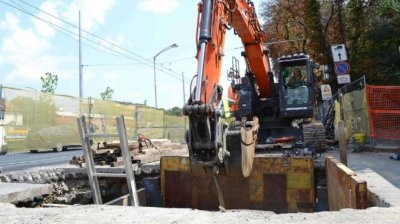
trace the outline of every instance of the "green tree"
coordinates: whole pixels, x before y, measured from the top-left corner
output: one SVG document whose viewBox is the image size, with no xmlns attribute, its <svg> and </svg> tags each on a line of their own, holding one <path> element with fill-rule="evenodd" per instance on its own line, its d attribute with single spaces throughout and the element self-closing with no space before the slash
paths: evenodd
<svg viewBox="0 0 400 224">
<path fill-rule="evenodd" d="M 54 94 L 58 84 L 58 76 L 54 74 L 48 72 L 44 74 L 46 75 L 40 77 L 40 78 L 42 82 L 41 92 Z"/>
<path fill-rule="evenodd" d="M 383 0 L 379 6 L 379 12 L 382 14 L 390 14 L 394 15 L 396 13 L 400 13 L 400 2 L 397 0 Z"/>
<path fill-rule="evenodd" d="M 305 38 L 306 44 L 301 46 L 302 42 L 285 42 L 270 46 L 271 56 L 274 60 L 283 54 L 294 53 L 304 49 L 306 53 L 312 55 L 313 59 L 319 63 L 329 65 L 331 77 L 330 83 L 334 89 L 337 83 L 333 71 L 333 63 L 330 51 L 330 45 L 345 43 L 351 68 L 350 74 L 353 80 L 365 75 L 369 84 L 390 85 L 400 85 L 400 55 L 398 50 L 400 43 L 400 2 L 396 0 L 333 0 L 329 1 L 309 0 L 290 1 L 286 0 L 277 0 L 275 1 L 263 1 L 261 8 L 261 16 L 265 22 L 264 26 L 269 38 L 268 42 L 298 39 Z"/>
<path fill-rule="evenodd" d="M 114 92 L 113 88 L 112 90 L 108 85 L 106 89 L 104 92 L 100 93 L 101 98 L 104 100 L 110 100 L 112 99 L 112 95 Z"/>
<path fill-rule="evenodd" d="M 308 45 L 313 54 L 312 55 L 313 59 L 318 57 L 318 53 L 326 53 L 326 44 L 325 39 L 322 28 L 320 10 L 320 5 L 318 1 L 316 0 L 309 0 L 306 6 L 305 11 L 305 25 L 307 28 L 306 36 L 308 40 Z"/>
<path fill-rule="evenodd" d="M 183 110 L 182 112 L 182 108 L 176 107 L 176 106 L 172 108 L 165 111 L 166 114 L 178 116 L 182 116 Z"/>
</svg>

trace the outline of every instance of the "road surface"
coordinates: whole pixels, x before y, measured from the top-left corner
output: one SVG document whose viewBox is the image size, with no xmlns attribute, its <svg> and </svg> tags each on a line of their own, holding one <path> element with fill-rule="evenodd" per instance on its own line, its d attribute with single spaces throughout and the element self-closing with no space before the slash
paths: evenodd
<svg viewBox="0 0 400 224">
<path fill-rule="evenodd" d="M 35 153 L 26 152 L 24 153 L 9 153 L 5 155 L 0 155 L 0 168 L 2 168 L 2 171 L 5 172 L 20 170 L 35 167 L 64 164 L 69 164 L 69 160 L 75 155 L 80 156 L 84 155 L 80 147 L 76 149 L 72 149 L 67 151 L 58 152 L 48 151 L 42 151 Z"/>
</svg>

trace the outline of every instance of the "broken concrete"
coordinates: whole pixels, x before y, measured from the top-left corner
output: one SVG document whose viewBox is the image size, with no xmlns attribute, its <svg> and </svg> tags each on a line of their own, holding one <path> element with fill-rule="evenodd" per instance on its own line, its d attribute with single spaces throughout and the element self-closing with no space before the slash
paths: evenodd
<svg viewBox="0 0 400 224">
<path fill-rule="evenodd" d="M 53 185 L 49 184 L 38 184 L 18 183 L 0 183 L 0 202 L 15 203 L 22 201 L 31 200 L 32 200 L 36 197 L 50 194 L 54 191 Z"/>
</svg>

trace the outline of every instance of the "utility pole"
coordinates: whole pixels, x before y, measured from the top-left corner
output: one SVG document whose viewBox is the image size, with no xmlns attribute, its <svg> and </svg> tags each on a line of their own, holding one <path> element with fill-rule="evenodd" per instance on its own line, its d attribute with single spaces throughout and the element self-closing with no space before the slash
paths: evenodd
<svg viewBox="0 0 400 224">
<path fill-rule="evenodd" d="M 157 94 L 156 79 L 156 56 L 154 56 L 153 59 L 153 64 L 154 72 L 153 70 L 154 78 L 154 88 L 155 104 L 155 108 L 157 108 L 158 107 L 157 102 Z"/>
<path fill-rule="evenodd" d="M 82 62 L 81 45 L 81 22 L 80 9 L 79 11 L 79 97 L 82 98 L 83 96 L 82 77 Z"/>
<path fill-rule="evenodd" d="M 185 90 L 185 86 L 184 82 L 185 82 L 184 78 L 184 74 L 182 71 L 182 80 L 183 94 L 183 105 L 185 105 L 186 101 Z"/>
<path fill-rule="evenodd" d="M 184 74 L 182 71 L 182 79 L 183 95 L 183 103 L 182 110 L 184 110 L 185 103 L 186 103 L 185 88 L 185 83 L 184 85 L 185 81 L 184 78 Z M 184 114 L 184 131 L 186 128 L 186 117 Z"/>
</svg>

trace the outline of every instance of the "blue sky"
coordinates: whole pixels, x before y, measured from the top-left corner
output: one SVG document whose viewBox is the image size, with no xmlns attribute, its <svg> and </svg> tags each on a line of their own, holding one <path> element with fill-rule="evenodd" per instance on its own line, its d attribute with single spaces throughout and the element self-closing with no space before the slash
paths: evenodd
<svg viewBox="0 0 400 224">
<path fill-rule="evenodd" d="M 44 0 L 0 0 L 0 81 L 2 85 L 20 88 L 28 87 L 40 90 L 41 84 L 40 77 L 49 72 L 59 75 L 59 83 L 55 93 L 75 96 L 79 96 L 79 73 L 77 29 L 28 5 L 29 4 L 73 24 L 78 25 L 78 10 L 81 10 L 81 28 L 103 39 L 82 32 L 83 93 L 84 97 L 100 98 L 100 94 L 109 86 L 114 90 L 113 99 L 138 103 L 146 101 L 148 105 L 154 106 L 154 76 L 152 64 L 153 56 L 171 44 L 176 43 L 179 47 L 167 51 L 157 56 L 157 62 L 162 70 L 157 70 L 157 93 L 158 107 L 167 108 L 183 105 L 181 73 L 184 73 L 186 96 L 189 92 L 189 83 L 196 72 L 197 62 L 194 57 L 196 53 L 195 34 L 197 15 L 197 5 L 199 1 L 185 0 L 74 0 L 70 1 Z M 232 56 L 240 57 L 241 44 L 237 37 L 229 32 L 225 47 L 225 60 L 222 71 L 221 78 L 222 83 L 226 84 L 226 71 L 230 66 Z M 35 16 L 51 22 L 52 26 L 34 17 Z M 254 1 L 257 9 L 260 1 Z M 28 11 L 32 16 L 19 10 Z M 8 6 L 5 2 L 19 9 Z M 171 72 L 163 72 L 170 68 Z M 245 68 L 243 63 L 240 68 Z"/>
</svg>

